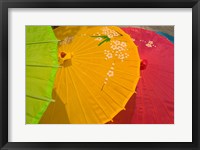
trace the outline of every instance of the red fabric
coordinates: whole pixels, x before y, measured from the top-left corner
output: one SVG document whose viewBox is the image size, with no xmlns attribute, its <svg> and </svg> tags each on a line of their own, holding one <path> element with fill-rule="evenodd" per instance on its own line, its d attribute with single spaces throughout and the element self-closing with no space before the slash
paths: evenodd
<svg viewBox="0 0 200 150">
<path fill-rule="evenodd" d="M 126 112 L 132 111 L 127 109 L 133 110 L 131 119 L 126 121 L 127 123 L 140 124 L 174 124 L 174 44 L 172 43 L 166 38 L 152 31 L 146 30 L 139 28 L 135 28 L 129 27 L 127 28 L 122 28 L 125 32 L 129 34 L 135 43 L 138 47 L 139 54 L 141 59 L 141 78 L 138 84 L 137 89 L 137 93 L 135 97 L 136 101 L 133 96 L 130 101 L 135 101 L 135 104 L 134 109 L 128 105 L 134 105 L 129 102 L 126 107 L 127 108 Z M 124 123 L 124 118 L 127 118 L 125 113 L 120 112 L 114 119 L 114 123 Z"/>
<path fill-rule="evenodd" d="M 113 122 L 112 123 L 111 121 L 107 123 L 110 124 L 131 124 L 132 122 L 132 117 L 134 112 L 135 106 L 135 95 L 137 94 L 133 94 L 129 101 L 128 102 L 125 108 L 125 110 L 123 110 L 119 113 L 113 118 Z"/>
</svg>

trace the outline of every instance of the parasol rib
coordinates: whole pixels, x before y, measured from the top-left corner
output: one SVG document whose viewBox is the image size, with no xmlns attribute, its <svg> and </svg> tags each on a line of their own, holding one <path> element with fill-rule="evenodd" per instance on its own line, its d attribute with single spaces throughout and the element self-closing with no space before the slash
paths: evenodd
<svg viewBox="0 0 200 150">
<path fill-rule="evenodd" d="M 40 64 L 42 65 L 38 64 L 28 64 L 25 66 L 34 67 L 46 67 L 59 68 L 63 66 L 58 66 L 46 65 Z"/>
<path fill-rule="evenodd" d="M 56 42 L 56 43 L 60 41 L 58 40 L 55 40 L 51 41 L 41 41 L 37 42 L 39 41 L 35 42 L 27 42 L 26 45 L 36 44 L 40 44 L 49 43 Z"/>
<path fill-rule="evenodd" d="M 35 96 L 25 94 L 27 95 L 25 96 L 32 98 L 45 101 L 51 102 L 55 102 L 55 100 L 53 99 L 46 98 Z"/>
</svg>

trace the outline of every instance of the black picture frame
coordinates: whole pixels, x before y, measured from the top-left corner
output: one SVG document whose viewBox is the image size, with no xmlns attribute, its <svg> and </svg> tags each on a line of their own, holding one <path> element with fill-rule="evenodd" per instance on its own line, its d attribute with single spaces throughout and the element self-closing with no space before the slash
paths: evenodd
<svg viewBox="0 0 200 150">
<path fill-rule="evenodd" d="M 191 150 L 200 149 L 200 111 L 199 94 L 198 94 L 200 83 L 199 77 L 200 75 L 200 51 L 200 37 L 200 0 L 94 0 L 37 0 L 0 0 L 0 61 L 0 118 L 0 147 L 2 150 L 35 149 L 102 149 L 156 149 L 154 148 L 163 149 L 184 149 Z M 107 143 L 99 142 L 68 142 L 64 143 L 60 142 L 50 142 L 52 143 L 44 142 L 8 142 L 8 92 L 9 88 L 8 83 L 8 9 L 11 8 L 192 8 L 192 142 L 105 142 Z"/>
</svg>

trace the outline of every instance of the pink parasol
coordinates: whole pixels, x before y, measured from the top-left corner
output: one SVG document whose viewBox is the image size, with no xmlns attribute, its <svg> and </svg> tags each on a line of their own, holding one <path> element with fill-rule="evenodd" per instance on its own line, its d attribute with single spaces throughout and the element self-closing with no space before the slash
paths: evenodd
<svg viewBox="0 0 200 150">
<path fill-rule="evenodd" d="M 130 35 L 132 39 L 138 47 L 139 54 L 141 59 L 141 77 L 139 82 L 137 86 L 137 93 L 135 99 L 131 98 L 130 101 L 135 101 L 135 105 L 133 110 L 132 117 L 125 123 L 144 124 L 174 124 L 174 44 L 164 37 L 160 35 L 155 32 L 139 28 L 128 27 L 121 29 Z M 114 119 L 114 123 L 124 123 L 123 118 L 126 118 L 125 114 L 122 110 Z M 128 108 L 132 108 L 129 105 L 134 103 L 129 102 L 126 107 L 128 109 L 125 111 L 129 112 Z"/>
</svg>

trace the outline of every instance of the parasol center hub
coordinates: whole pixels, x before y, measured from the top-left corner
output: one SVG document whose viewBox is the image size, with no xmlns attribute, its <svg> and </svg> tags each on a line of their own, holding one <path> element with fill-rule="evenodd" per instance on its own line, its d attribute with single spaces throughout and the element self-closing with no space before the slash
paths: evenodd
<svg viewBox="0 0 200 150">
<path fill-rule="evenodd" d="M 148 62 L 146 59 L 142 59 L 144 60 L 141 60 L 140 66 L 140 70 L 145 70 L 147 68 Z"/>
<path fill-rule="evenodd" d="M 68 52 L 62 51 L 58 53 L 58 60 L 60 65 L 69 66 L 70 63 L 71 65 L 71 61 L 73 56 L 73 52 Z"/>
<path fill-rule="evenodd" d="M 73 54 L 69 52 L 61 52 L 60 54 L 60 58 L 64 60 L 62 61 L 67 60 L 68 60 L 72 58 Z"/>
<path fill-rule="evenodd" d="M 66 54 L 65 52 L 61 52 L 61 55 L 60 53 L 61 58 L 63 58 L 67 55 Z"/>
</svg>

